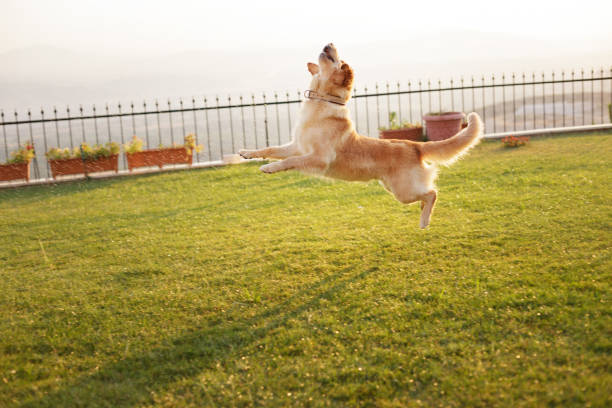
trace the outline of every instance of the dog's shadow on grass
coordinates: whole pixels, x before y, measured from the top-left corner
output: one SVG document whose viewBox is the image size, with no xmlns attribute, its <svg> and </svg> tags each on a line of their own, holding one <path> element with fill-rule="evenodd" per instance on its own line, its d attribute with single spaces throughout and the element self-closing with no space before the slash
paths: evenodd
<svg viewBox="0 0 612 408">
<path fill-rule="evenodd" d="M 324 299 L 332 298 L 345 290 L 348 285 L 363 279 L 379 268 L 373 267 L 358 273 L 351 272 L 355 266 L 349 266 L 319 281 L 308 288 L 297 293 L 281 303 L 252 317 L 235 321 L 230 324 L 216 325 L 204 330 L 189 332 L 168 341 L 165 345 L 100 368 L 97 372 L 80 377 L 73 382 L 40 398 L 25 401 L 20 405 L 24 407 L 91 406 L 136 406 L 150 402 L 152 392 L 159 393 L 164 391 L 173 383 L 181 379 L 198 375 L 205 369 L 214 367 L 217 363 L 232 358 L 244 348 L 264 338 L 272 331 L 282 326 L 288 321 L 315 307 Z M 125 384 L 130 384 L 130 394 L 120 392 Z"/>
</svg>

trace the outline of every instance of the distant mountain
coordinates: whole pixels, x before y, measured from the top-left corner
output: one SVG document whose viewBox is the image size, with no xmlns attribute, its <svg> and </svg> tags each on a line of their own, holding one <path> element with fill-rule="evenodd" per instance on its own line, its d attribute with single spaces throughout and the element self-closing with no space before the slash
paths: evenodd
<svg viewBox="0 0 612 408">
<path fill-rule="evenodd" d="M 73 104 L 111 103 L 148 100 L 207 95 L 211 97 L 255 93 L 304 89 L 308 84 L 309 77 L 305 67 L 306 61 L 316 61 L 318 50 L 309 48 L 249 50 L 196 50 L 157 56 L 125 56 L 109 55 L 93 50 L 82 52 L 47 46 L 37 46 L 0 53 L 0 107 L 5 109 Z M 608 52 L 589 48 L 588 44 L 548 41 L 498 34 L 458 31 L 425 37 L 418 34 L 381 43 L 339 45 L 342 57 L 352 65 L 356 72 L 356 83 L 360 90 L 366 85 L 373 87 L 375 82 L 419 80 L 430 78 L 434 81 L 473 75 L 478 79 L 483 74 L 560 70 L 574 68 L 611 67 L 612 59 Z"/>
</svg>

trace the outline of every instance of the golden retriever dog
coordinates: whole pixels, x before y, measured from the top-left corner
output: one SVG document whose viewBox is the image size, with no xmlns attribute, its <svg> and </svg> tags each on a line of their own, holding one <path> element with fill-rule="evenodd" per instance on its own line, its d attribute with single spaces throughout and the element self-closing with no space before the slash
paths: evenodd
<svg viewBox="0 0 612 408">
<path fill-rule="evenodd" d="M 443 141 L 417 142 L 398 140 L 385 140 L 359 135 L 355 130 L 346 105 L 351 96 L 354 75 L 351 67 L 339 58 L 336 48 L 330 43 L 324 47 L 323 52 L 319 55 L 318 64 L 308 62 L 307 66 L 312 78 L 309 90 L 305 92 L 306 99 L 301 106 L 300 116 L 291 142 L 285 145 L 255 150 L 242 150 L 238 153 L 246 159 L 259 158 L 281 159 L 262 166 L 260 170 L 266 173 L 295 170 L 337 179 L 352 181 L 365 181 L 376 179 L 402 203 L 407 204 L 420 201 L 422 210 L 420 220 L 420 228 L 427 228 L 437 197 L 434 182 L 437 172 L 435 163 L 449 164 L 456 160 L 481 139 L 482 123 L 477 113 L 468 114 L 468 126 L 452 137 Z"/>
</svg>

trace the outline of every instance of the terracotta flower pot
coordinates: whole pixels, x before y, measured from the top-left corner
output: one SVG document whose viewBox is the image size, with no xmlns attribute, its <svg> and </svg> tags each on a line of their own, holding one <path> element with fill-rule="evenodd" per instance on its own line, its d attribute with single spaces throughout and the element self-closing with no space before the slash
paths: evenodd
<svg viewBox="0 0 612 408">
<path fill-rule="evenodd" d="M 51 169 L 52 175 L 54 179 L 59 176 L 79 174 L 85 174 L 85 167 L 82 159 L 80 157 L 78 158 L 56 160 L 50 159 L 49 164 Z"/>
<path fill-rule="evenodd" d="M 144 167 L 157 166 L 160 168 L 166 164 L 192 164 L 193 154 L 187 154 L 186 148 L 181 147 L 174 148 L 152 149 L 127 154 L 128 167 L 130 171 L 138 167 Z"/>
<path fill-rule="evenodd" d="M 176 148 L 166 148 L 160 150 L 162 164 L 187 164 L 191 165 L 193 156 L 192 154 L 188 154 L 186 149 L 183 147 L 178 147 Z"/>
<path fill-rule="evenodd" d="M 404 128 L 391 130 L 380 130 L 380 139 L 395 139 L 404 140 L 419 141 L 423 141 L 423 128 L 419 126 L 419 127 L 408 128 Z"/>
<path fill-rule="evenodd" d="M 128 168 L 131 172 L 135 168 L 142 167 L 146 167 L 155 166 L 162 167 L 161 156 L 158 149 L 154 149 L 150 150 L 146 150 L 132 153 L 126 153 Z"/>
<path fill-rule="evenodd" d="M 460 112 L 448 112 L 435 115 L 428 114 L 423 116 L 425 123 L 428 140 L 435 141 L 448 139 L 460 131 L 462 121 L 464 117 L 464 114 Z"/>
<path fill-rule="evenodd" d="M 84 162 L 85 168 L 85 173 L 91 173 L 107 171 L 113 171 L 118 172 L 118 155 L 117 154 L 105 157 L 94 160 L 87 160 Z"/>
<path fill-rule="evenodd" d="M 30 174 L 30 161 L 25 163 L 6 164 L 0 165 L 0 181 L 7 181 L 23 179 L 29 182 Z"/>
</svg>

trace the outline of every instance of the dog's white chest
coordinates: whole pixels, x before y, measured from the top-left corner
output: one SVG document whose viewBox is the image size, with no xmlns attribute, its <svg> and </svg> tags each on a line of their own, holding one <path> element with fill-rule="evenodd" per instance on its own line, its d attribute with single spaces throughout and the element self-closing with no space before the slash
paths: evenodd
<svg viewBox="0 0 612 408">
<path fill-rule="evenodd" d="M 315 104 L 305 103 L 302 108 L 298 122 L 295 127 L 293 137 L 300 151 L 304 154 L 309 154 L 315 151 L 321 153 L 326 151 L 333 150 L 332 143 L 328 134 L 330 130 L 325 128 L 324 118 L 331 116 L 327 109 L 321 107 Z"/>
</svg>

